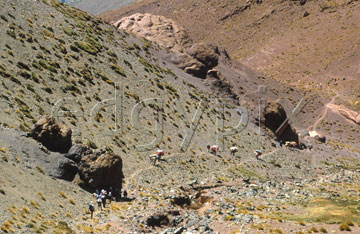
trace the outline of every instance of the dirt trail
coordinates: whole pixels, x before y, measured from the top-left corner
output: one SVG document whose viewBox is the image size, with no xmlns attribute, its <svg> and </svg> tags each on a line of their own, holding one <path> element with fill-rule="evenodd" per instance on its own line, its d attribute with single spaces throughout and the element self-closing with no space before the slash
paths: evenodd
<svg viewBox="0 0 360 234">
<path fill-rule="evenodd" d="M 131 175 L 128 179 L 128 182 L 131 183 L 134 178 L 138 175 L 139 175 L 139 173 L 152 169 L 155 167 L 152 160 L 147 160 L 146 163 L 148 163 L 148 166 L 144 168 L 138 167 Z M 170 153 L 170 155 L 166 157 L 162 157 L 162 159 L 167 161 L 168 160 L 173 158 L 177 155 L 171 155 Z M 151 156 L 147 156 L 147 159 L 151 158 L 149 157 Z"/>
<path fill-rule="evenodd" d="M 320 117 L 316 120 L 314 124 L 308 128 L 308 130 L 312 130 L 315 131 L 319 123 L 326 117 L 329 107 L 330 104 L 334 104 L 333 103 L 338 95 L 334 96 L 331 100 L 331 101 L 326 104 L 325 104 L 323 112 Z"/>
<path fill-rule="evenodd" d="M 261 161 L 261 159 L 262 159 L 266 156 L 270 155 L 280 150 L 281 149 L 283 148 L 278 148 L 272 151 L 262 155 L 259 157 Z M 240 163 L 253 162 L 260 161 L 258 160 L 257 159 L 256 161 L 255 156 L 254 156 L 249 159 L 245 161 L 241 161 Z"/>
</svg>

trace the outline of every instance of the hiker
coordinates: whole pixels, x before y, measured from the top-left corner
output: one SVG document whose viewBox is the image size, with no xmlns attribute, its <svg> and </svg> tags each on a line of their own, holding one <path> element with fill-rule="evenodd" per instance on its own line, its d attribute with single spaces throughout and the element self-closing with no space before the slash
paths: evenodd
<svg viewBox="0 0 360 234">
<path fill-rule="evenodd" d="M 109 204 L 111 204 L 112 198 L 112 192 L 110 192 L 106 195 L 108 196 L 105 198 L 109 200 Z"/>
<path fill-rule="evenodd" d="M 247 183 L 245 184 L 250 184 L 250 178 L 249 177 L 244 179 L 243 178 L 243 182 Z"/>
<path fill-rule="evenodd" d="M 279 144 L 282 149 L 283 143 L 283 142 L 284 141 L 280 140 Z"/>
<path fill-rule="evenodd" d="M 93 213 L 95 209 L 93 203 L 94 202 L 90 202 L 89 206 L 89 210 L 91 214 L 91 219 L 93 219 Z"/>
<path fill-rule="evenodd" d="M 127 199 L 128 192 L 127 194 L 126 188 L 123 193 L 124 200 L 125 199 Z"/>
<path fill-rule="evenodd" d="M 209 152 L 215 155 L 216 155 L 219 149 L 220 148 L 216 145 L 212 145 L 214 146 L 207 145 L 207 148 Z"/>
<path fill-rule="evenodd" d="M 256 150 L 254 151 L 256 159 L 259 160 L 259 156 L 262 155 L 262 150 Z"/>
<path fill-rule="evenodd" d="M 286 141 L 285 144 L 285 146 L 295 148 L 297 147 L 297 143 L 294 141 Z"/>
<path fill-rule="evenodd" d="M 101 209 L 102 211 L 102 205 L 101 207 L 102 199 L 100 193 L 99 195 L 98 193 L 97 198 L 98 209 Z"/>
<path fill-rule="evenodd" d="M 106 190 L 103 189 L 101 194 L 101 198 L 104 209 L 105 208 L 106 202 L 106 198 L 107 194 Z"/>
<path fill-rule="evenodd" d="M 121 188 L 115 188 L 115 193 L 117 194 L 114 194 L 116 202 L 117 201 L 121 200 L 121 197 L 122 193 Z"/>
<path fill-rule="evenodd" d="M 313 147 L 313 145 L 312 144 L 308 144 L 307 148 L 311 151 Z"/>
<path fill-rule="evenodd" d="M 154 155 L 151 156 L 155 156 L 154 159 L 154 166 L 156 163 L 156 161 L 159 161 L 160 163 L 161 157 L 162 156 L 164 155 L 164 150 L 162 150 L 158 149 Z"/>
<path fill-rule="evenodd" d="M 234 146 L 232 146 L 231 148 L 230 146 L 230 151 L 231 155 L 235 156 L 235 153 L 238 152 L 238 147 Z"/>
</svg>

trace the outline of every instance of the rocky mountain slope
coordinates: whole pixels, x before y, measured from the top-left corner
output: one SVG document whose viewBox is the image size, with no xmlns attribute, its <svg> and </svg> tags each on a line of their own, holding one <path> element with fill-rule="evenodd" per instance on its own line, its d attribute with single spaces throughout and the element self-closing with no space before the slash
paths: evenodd
<svg viewBox="0 0 360 234">
<path fill-rule="evenodd" d="M 101 1 L 91 0 L 66 0 L 62 1 L 74 7 L 75 7 L 90 13 L 92 14 L 96 14 L 97 15 L 105 12 L 110 10 L 119 9 L 132 3 L 136 2 L 136 0 L 105 0 Z"/>
<path fill-rule="evenodd" d="M 318 89 L 320 82 L 324 88 L 328 86 L 334 92 L 340 94 L 337 101 L 349 107 L 354 110 L 359 111 L 359 84 L 359 66 L 359 47 L 358 36 L 360 31 L 357 25 L 360 15 L 360 6 L 358 1 L 329 0 L 319 1 L 224 1 L 200 2 L 192 0 L 180 1 L 159 1 L 149 0 L 133 4 L 127 7 L 102 14 L 102 18 L 108 21 L 115 21 L 135 13 L 150 13 L 164 16 L 173 20 L 184 27 L 194 41 L 212 43 L 226 48 L 232 57 L 253 69 L 258 70 L 275 79 L 289 84 Z M 325 88 L 319 93 L 324 93 Z M 339 82 L 334 82 L 335 78 Z"/>
<path fill-rule="evenodd" d="M 351 144 L 359 138 L 347 139 L 348 146 L 330 142 L 325 144 L 309 138 L 314 147 L 311 151 L 279 147 L 272 132 L 263 128 L 261 133 L 256 123 L 263 123 L 259 114 L 258 98 L 275 99 L 281 94 L 282 104 L 289 115 L 292 108 L 304 96 L 313 102 L 304 110 L 315 110 L 323 105 L 324 99 L 312 90 L 292 88 L 251 70 L 228 57 L 224 50 L 212 46 L 218 63 L 211 66 L 217 73 L 206 71 L 204 77 L 199 77 L 175 63 L 181 56 L 148 40 L 126 32 L 87 14 L 56 1 L 2 1 L 0 13 L 1 41 L 0 69 L 1 83 L 0 141 L 1 169 L 0 197 L 5 201 L 0 204 L 2 212 L 0 225 L 2 232 L 31 233 L 91 233 L 148 232 L 179 233 L 187 231 L 191 233 L 256 233 L 262 230 L 269 232 L 306 231 L 313 228 L 335 231 L 346 225 L 356 232 L 359 228 L 350 225 L 359 223 L 358 190 L 359 167 L 358 152 Z M 83 144 L 97 152 L 111 152 L 122 157 L 123 186 L 129 193 L 129 199 L 113 203 L 103 210 L 96 210 L 94 219 L 90 219 L 87 207 L 93 196 L 78 186 L 85 182 L 77 177 L 69 182 L 50 177 L 53 171 L 61 168 L 59 162 L 65 157 L 64 152 L 57 153 L 28 136 L 34 125 L 43 115 L 51 115 L 72 130 L 72 144 Z M 149 157 L 158 147 L 165 150 L 164 160 L 154 166 Z M 232 130 L 229 126 L 238 124 L 240 118 L 245 128 L 235 134 L 220 138 L 219 134 Z M 215 155 L 208 153 L 205 146 L 224 142 L 224 150 Z M 98 166 L 91 153 L 81 158 L 87 167 Z M 299 113 L 304 123 L 298 123 L 300 130 L 305 128 L 309 111 Z M 260 148 L 265 152 L 260 160 L 256 160 L 253 152 Z M 239 149 L 235 156 L 230 155 L 228 147 L 235 144 Z M 248 108 L 248 122 L 244 112 L 237 110 L 242 105 Z M 201 62 L 201 55 L 189 52 L 189 56 Z M 266 92 L 259 91 L 259 87 L 267 86 Z M 90 192 L 94 191 L 94 187 L 86 187 Z M 108 184 L 97 185 L 107 189 Z M 226 121 L 223 129 L 221 120 Z M 107 154 L 100 153 L 104 159 Z"/>
</svg>

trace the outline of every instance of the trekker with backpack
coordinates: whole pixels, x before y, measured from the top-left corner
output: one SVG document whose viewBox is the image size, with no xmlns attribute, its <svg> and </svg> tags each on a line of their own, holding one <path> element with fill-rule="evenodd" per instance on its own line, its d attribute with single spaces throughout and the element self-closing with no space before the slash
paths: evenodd
<svg viewBox="0 0 360 234">
<path fill-rule="evenodd" d="M 97 200 L 98 208 L 102 210 L 102 206 L 101 205 L 102 201 L 101 194 L 98 194 L 97 196 Z"/>
<path fill-rule="evenodd" d="M 156 163 L 156 161 L 160 162 L 161 158 L 161 156 L 165 155 L 164 154 L 164 150 L 162 150 L 158 149 L 156 152 L 155 158 L 154 161 L 154 166 Z"/>
<path fill-rule="evenodd" d="M 211 145 L 207 145 L 208 152 L 210 152 L 212 154 L 216 155 L 219 150 L 219 146 L 215 145 L 209 146 Z"/>
<path fill-rule="evenodd" d="M 101 196 L 103 207 L 104 209 L 106 205 L 106 200 L 107 194 L 106 190 L 102 190 Z"/>
<path fill-rule="evenodd" d="M 91 214 L 91 219 L 93 219 L 93 213 L 95 209 L 93 203 L 94 202 L 90 202 L 89 206 L 89 210 Z"/>
<path fill-rule="evenodd" d="M 259 156 L 262 155 L 262 150 L 256 150 L 254 151 L 256 159 L 259 160 Z"/>
<path fill-rule="evenodd" d="M 109 204 L 111 204 L 112 198 L 112 192 L 110 192 L 108 193 L 106 198 L 109 200 Z"/>
</svg>

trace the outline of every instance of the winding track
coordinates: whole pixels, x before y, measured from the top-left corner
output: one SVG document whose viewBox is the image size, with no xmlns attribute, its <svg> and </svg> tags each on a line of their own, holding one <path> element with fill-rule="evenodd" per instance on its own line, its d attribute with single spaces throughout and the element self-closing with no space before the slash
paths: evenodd
<svg viewBox="0 0 360 234">
<path fill-rule="evenodd" d="M 312 130 L 315 131 L 318 125 L 326 116 L 329 108 L 329 104 L 333 104 L 334 100 L 335 102 L 336 97 L 338 97 L 338 94 L 332 98 L 331 101 L 326 104 L 325 103 L 324 109 L 320 117 L 316 120 L 314 124 L 309 127 L 308 130 Z"/>
</svg>

